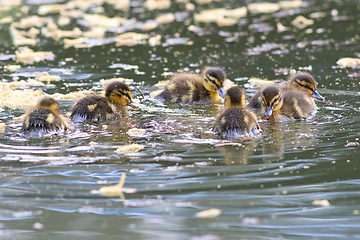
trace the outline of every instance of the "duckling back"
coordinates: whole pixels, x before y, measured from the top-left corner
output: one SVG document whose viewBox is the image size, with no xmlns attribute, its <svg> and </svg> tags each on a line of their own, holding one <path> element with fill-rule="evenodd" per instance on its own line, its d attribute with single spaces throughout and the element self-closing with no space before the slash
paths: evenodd
<svg viewBox="0 0 360 240">
<path fill-rule="evenodd" d="M 95 95 L 89 95 L 79 100 L 75 105 L 73 109 L 70 117 L 72 122 L 92 121 L 94 122 L 101 121 L 114 120 L 120 117 L 115 108 L 108 100 L 107 98 Z"/>
<path fill-rule="evenodd" d="M 307 119 L 313 113 L 315 108 L 315 104 L 313 100 L 306 94 L 301 92 L 289 90 L 283 92 L 283 104 L 281 108 L 281 112 L 285 115 L 292 119 L 300 120 L 305 119 Z"/>
<path fill-rule="evenodd" d="M 165 102 L 173 102 L 180 103 L 195 102 L 202 101 L 207 102 L 211 101 L 210 95 L 207 92 L 202 83 L 202 80 L 200 76 L 196 74 L 178 74 L 172 78 L 168 84 L 166 85 L 164 90 L 158 95 L 155 97 L 158 99 Z"/>
<path fill-rule="evenodd" d="M 218 132 L 221 136 L 229 138 L 236 138 L 240 137 L 257 135 L 261 132 L 261 128 L 258 124 L 256 115 L 250 110 L 245 108 L 237 107 L 232 107 L 227 109 L 219 115 L 215 121 L 214 130 Z"/>
<path fill-rule="evenodd" d="M 222 69 L 218 68 L 207 67 L 203 70 L 202 75 L 194 74 L 178 74 L 171 78 L 169 83 L 165 87 L 165 88 L 156 98 L 165 102 L 171 102 L 184 103 L 195 102 L 202 103 L 213 102 L 217 102 L 219 95 L 223 98 L 223 85 L 226 78 L 226 74 Z"/>
<path fill-rule="evenodd" d="M 245 95 L 240 87 L 232 87 L 226 92 L 225 99 L 225 109 L 217 118 L 214 125 L 214 130 L 216 131 L 224 137 L 235 138 L 247 136 L 251 136 L 256 135 L 261 132 L 261 130 L 258 124 L 256 115 L 249 109 L 245 108 Z"/>
<path fill-rule="evenodd" d="M 256 92 L 251 98 L 248 104 L 248 106 L 250 109 L 257 110 L 261 110 L 262 106 L 262 90 L 260 90 Z"/>
<path fill-rule="evenodd" d="M 55 132 L 65 130 L 67 129 L 66 125 L 62 118 L 56 113 L 50 109 L 46 107 L 40 107 L 32 111 L 26 116 L 21 129 L 20 133 L 26 134 L 30 134 L 35 136 L 40 135 L 44 133 Z"/>
</svg>

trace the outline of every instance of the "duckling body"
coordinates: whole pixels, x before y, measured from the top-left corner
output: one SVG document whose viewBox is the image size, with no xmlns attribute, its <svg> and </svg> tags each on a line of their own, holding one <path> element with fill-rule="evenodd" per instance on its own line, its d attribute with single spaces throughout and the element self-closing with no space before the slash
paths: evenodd
<svg viewBox="0 0 360 240">
<path fill-rule="evenodd" d="M 256 115 L 249 109 L 245 108 L 245 95 L 240 87 L 232 87 L 226 92 L 225 99 L 225 109 L 217 118 L 214 125 L 214 130 L 224 137 L 235 138 L 247 136 L 253 136 L 258 134 L 262 131 L 258 124 Z"/>
<path fill-rule="evenodd" d="M 318 93 L 317 88 L 317 84 L 313 77 L 310 74 L 304 73 L 301 74 L 298 74 L 293 76 L 289 81 L 287 86 L 281 87 L 275 84 L 276 83 L 272 84 L 278 86 L 283 92 L 290 91 L 296 91 L 307 94 L 312 99 L 310 100 L 316 99 L 320 101 L 324 101 L 325 99 Z M 253 96 L 249 102 L 248 107 L 255 110 L 261 110 L 262 106 L 262 92 L 264 88 L 263 88 L 256 92 Z"/>
<path fill-rule="evenodd" d="M 162 101 L 166 102 L 187 103 L 191 102 L 196 103 L 206 103 L 210 102 L 214 103 L 218 101 L 219 97 L 224 97 L 223 90 L 223 85 L 226 78 L 226 74 L 222 69 L 218 68 L 207 67 L 203 71 L 201 75 L 195 74 L 178 74 L 171 78 L 169 83 L 165 87 L 165 88 L 156 98 Z"/>
<path fill-rule="evenodd" d="M 93 122 L 104 121 L 111 121 L 119 118 L 128 116 L 128 111 L 125 106 L 129 106 L 137 110 L 137 107 L 132 104 L 132 98 L 131 92 L 128 86 L 124 83 L 120 81 L 113 81 L 106 86 L 105 91 L 105 97 L 99 96 L 94 94 L 85 97 L 79 100 L 75 105 L 73 109 L 70 117 L 72 122 L 93 121 Z"/>
<path fill-rule="evenodd" d="M 264 117 L 272 121 L 280 122 L 288 119 L 303 120 L 308 118 L 313 112 L 315 108 L 315 104 L 313 100 L 306 94 L 301 92 L 290 90 L 282 91 L 279 87 L 275 86 L 269 86 L 264 88 L 262 92 L 262 110 Z"/>
<path fill-rule="evenodd" d="M 41 99 L 39 103 L 37 104 L 37 108 L 26 115 L 20 132 L 24 134 L 39 135 L 44 134 L 42 133 L 57 132 L 62 131 L 67 129 L 67 125 L 66 123 L 59 114 L 58 102 L 53 99 L 49 97 L 44 97 L 46 98 Z"/>
</svg>

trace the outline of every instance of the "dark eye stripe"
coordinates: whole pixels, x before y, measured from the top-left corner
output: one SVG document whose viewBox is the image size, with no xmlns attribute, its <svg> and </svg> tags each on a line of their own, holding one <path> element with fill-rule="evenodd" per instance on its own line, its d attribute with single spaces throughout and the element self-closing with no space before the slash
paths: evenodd
<svg viewBox="0 0 360 240">
<path fill-rule="evenodd" d="M 221 86 L 214 81 L 216 80 L 211 79 L 209 74 L 208 76 L 207 74 L 207 79 L 211 82 L 219 89 L 220 87 Z"/>
<path fill-rule="evenodd" d="M 312 91 L 313 91 L 315 90 L 309 87 L 311 86 L 301 84 L 299 81 L 296 81 L 297 84 L 303 87 L 311 90 Z"/>
</svg>

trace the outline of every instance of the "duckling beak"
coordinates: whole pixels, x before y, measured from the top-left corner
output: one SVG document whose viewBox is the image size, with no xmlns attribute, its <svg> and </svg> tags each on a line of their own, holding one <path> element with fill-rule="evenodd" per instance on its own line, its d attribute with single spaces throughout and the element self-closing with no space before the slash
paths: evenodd
<svg viewBox="0 0 360 240">
<path fill-rule="evenodd" d="M 312 95 L 311 96 L 311 97 L 316 99 L 320 101 L 325 101 L 325 99 L 315 90 L 314 90 Z"/>
<path fill-rule="evenodd" d="M 137 106 L 133 105 L 133 101 L 132 100 L 125 106 L 130 106 L 132 108 L 136 110 L 139 109 Z"/>
<path fill-rule="evenodd" d="M 271 106 L 266 106 L 265 112 L 264 115 L 266 117 L 270 117 L 271 116 L 273 111 L 272 110 Z"/>
<path fill-rule="evenodd" d="M 216 92 L 218 93 L 220 97 L 224 99 L 225 96 L 224 91 L 222 87 L 220 87 Z"/>
</svg>

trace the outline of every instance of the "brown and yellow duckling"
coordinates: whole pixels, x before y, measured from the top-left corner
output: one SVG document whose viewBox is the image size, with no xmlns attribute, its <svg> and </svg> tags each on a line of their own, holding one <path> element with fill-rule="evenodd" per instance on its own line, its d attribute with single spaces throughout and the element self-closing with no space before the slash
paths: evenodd
<svg viewBox="0 0 360 240">
<path fill-rule="evenodd" d="M 21 129 L 19 133 L 28 134 L 33 134 L 40 135 L 44 133 L 55 132 L 63 131 L 67 129 L 67 125 L 63 118 L 59 114 L 59 105 L 57 101 L 50 97 L 43 97 L 38 103 L 35 110 L 32 111 L 26 115 Z"/>
<path fill-rule="evenodd" d="M 272 121 L 279 122 L 292 119 L 299 120 L 303 120 L 308 118 L 313 112 L 315 108 L 315 104 L 313 100 L 306 94 L 301 92 L 290 90 L 283 91 L 277 86 L 273 85 L 267 87 L 262 90 L 262 110 L 264 117 Z"/>
<path fill-rule="evenodd" d="M 225 97 L 225 109 L 217 118 L 214 125 L 214 130 L 224 137 L 235 138 L 247 136 L 253 136 L 258 134 L 262 131 L 257 121 L 257 117 L 250 109 L 246 108 L 245 103 L 245 95 L 242 89 L 236 86 L 231 88 L 227 90 Z"/>
<path fill-rule="evenodd" d="M 135 109 L 139 108 L 133 105 L 131 92 L 127 84 L 117 80 L 114 80 L 108 84 L 105 88 L 105 97 L 93 94 L 85 97 L 79 100 L 74 106 L 70 117 L 72 122 L 92 121 L 94 122 L 101 121 L 114 120 L 128 115 L 128 111 L 125 106 L 129 106 Z"/>
<path fill-rule="evenodd" d="M 161 93 L 156 96 L 156 98 L 165 102 L 190 103 L 206 103 L 210 102 L 214 103 L 219 101 L 219 96 L 224 98 L 224 93 L 223 86 L 226 79 L 226 73 L 220 68 L 211 67 L 207 67 L 203 70 L 201 75 L 195 74 L 184 73 L 178 74 L 172 77 L 169 82 Z"/>
<path fill-rule="evenodd" d="M 318 93 L 317 88 L 317 84 L 313 77 L 309 74 L 305 73 L 300 73 L 302 74 L 297 74 L 292 77 L 291 78 L 288 82 L 287 86 L 283 87 L 277 86 L 283 91 L 292 90 L 301 92 L 305 93 L 312 98 L 320 101 L 324 101 L 325 99 Z M 262 92 L 264 88 L 254 94 L 249 103 L 248 106 L 249 107 L 256 110 L 260 110 L 262 106 Z"/>
</svg>

